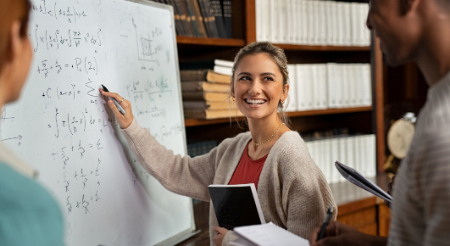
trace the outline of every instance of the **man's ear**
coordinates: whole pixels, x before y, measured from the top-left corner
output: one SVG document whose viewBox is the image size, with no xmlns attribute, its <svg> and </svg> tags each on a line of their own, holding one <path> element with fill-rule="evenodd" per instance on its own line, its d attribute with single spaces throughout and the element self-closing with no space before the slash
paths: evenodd
<svg viewBox="0 0 450 246">
<path fill-rule="evenodd" d="M 421 0 L 399 0 L 400 4 L 400 13 L 402 16 L 405 15 L 412 10 L 416 10 Z"/>
</svg>

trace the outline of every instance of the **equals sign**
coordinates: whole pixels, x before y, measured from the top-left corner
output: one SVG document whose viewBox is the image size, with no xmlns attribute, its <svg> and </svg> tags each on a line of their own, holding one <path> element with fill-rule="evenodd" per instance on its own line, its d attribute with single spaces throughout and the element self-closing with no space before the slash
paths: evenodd
<svg viewBox="0 0 450 246">
<path fill-rule="evenodd" d="M 69 67 L 69 64 L 65 64 L 65 67 Z"/>
</svg>

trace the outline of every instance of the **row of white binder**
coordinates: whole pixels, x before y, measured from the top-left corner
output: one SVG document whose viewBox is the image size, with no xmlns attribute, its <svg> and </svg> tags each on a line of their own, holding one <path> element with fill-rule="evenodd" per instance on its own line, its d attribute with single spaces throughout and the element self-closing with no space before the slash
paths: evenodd
<svg viewBox="0 0 450 246">
<path fill-rule="evenodd" d="M 369 9 L 368 3 L 354 3 L 316 0 L 256 0 L 256 29 L 257 41 L 265 41 L 282 44 L 313 45 L 350 46 L 370 46 L 371 40 L 370 32 L 366 25 L 366 20 Z"/>
<path fill-rule="evenodd" d="M 289 97 L 288 103 L 285 104 L 285 110 L 288 112 L 323 109 L 334 108 L 347 108 L 372 106 L 371 69 L 370 64 L 346 64 L 328 63 L 326 64 L 292 64 L 288 65 L 290 82 Z"/>
<path fill-rule="evenodd" d="M 376 177 L 376 139 L 374 134 L 365 135 L 346 136 L 327 139 L 307 141 L 306 144 L 312 158 L 321 170 L 329 183 L 334 183 L 346 180 L 340 175 L 340 174 L 335 167 L 334 162 L 339 161 L 355 169 L 365 177 Z"/>
</svg>

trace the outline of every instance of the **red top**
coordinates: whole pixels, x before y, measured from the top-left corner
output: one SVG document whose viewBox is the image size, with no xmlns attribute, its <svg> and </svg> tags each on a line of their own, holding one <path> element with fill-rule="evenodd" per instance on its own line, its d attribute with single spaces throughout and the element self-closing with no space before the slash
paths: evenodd
<svg viewBox="0 0 450 246">
<path fill-rule="evenodd" d="M 258 183 L 261 171 L 262 171 L 263 167 L 268 155 L 265 156 L 257 160 L 252 160 L 248 155 L 248 143 L 243 153 L 240 161 L 228 185 L 243 184 L 254 183 L 257 190 L 258 186 Z"/>
</svg>

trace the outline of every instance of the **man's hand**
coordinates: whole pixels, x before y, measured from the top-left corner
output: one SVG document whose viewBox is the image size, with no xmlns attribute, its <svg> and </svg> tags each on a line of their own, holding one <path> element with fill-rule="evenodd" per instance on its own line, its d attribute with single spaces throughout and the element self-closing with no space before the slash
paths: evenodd
<svg viewBox="0 0 450 246">
<path fill-rule="evenodd" d="M 213 241 L 215 242 L 216 246 L 222 246 L 222 243 L 225 236 L 228 231 L 227 229 L 218 226 L 214 226 L 216 227 L 212 227 L 214 228 L 212 229 L 218 233 L 214 236 Z"/>
<path fill-rule="evenodd" d="M 383 246 L 387 244 L 387 239 L 380 237 L 368 235 L 360 232 L 353 228 L 336 221 L 329 223 L 326 229 L 324 238 L 318 241 L 317 240 L 321 227 L 316 228 L 311 234 L 309 242 L 311 246 L 361 246 L 359 245 Z"/>
</svg>

